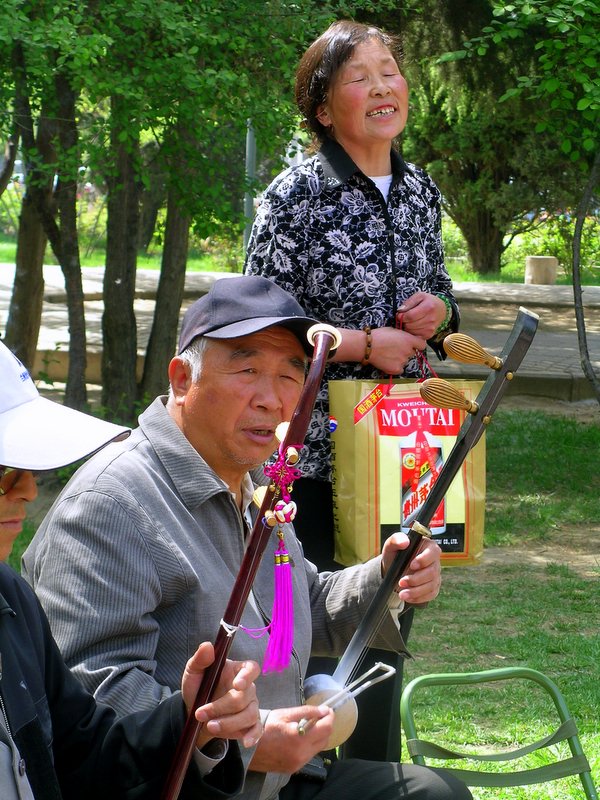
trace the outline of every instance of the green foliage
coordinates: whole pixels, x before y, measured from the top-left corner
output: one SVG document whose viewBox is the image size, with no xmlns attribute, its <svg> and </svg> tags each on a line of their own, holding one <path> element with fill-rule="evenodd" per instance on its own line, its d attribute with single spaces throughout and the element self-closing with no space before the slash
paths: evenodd
<svg viewBox="0 0 600 800">
<path fill-rule="evenodd" d="M 202 238 L 214 233 L 221 223 L 241 224 L 244 188 L 244 162 L 247 121 L 252 118 L 261 158 L 280 159 L 297 123 L 291 88 L 296 65 L 303 48 L 338 15 L 351 16 L 358 10 L 375 6 L 367 0 L 324 1 L 308 0 L 237 0 L 228 3 L 209 0 L 111 0 L 102 3 L 59 0 L 54 3 L 23 4 L 20 0 L 7 0 L 0 21 L 0 40 L 5 45 L 0 56 L 0 99 L 5 112 L 0 115 L 0 136 L 7 139 L 22 91 L 30 103 L 34 120 L 43 108 L 49 119 L 56 113 L 55 76 L 61 73 L 76 94 L 80 151 L 57 152 L 45 167 L 35 150 L 24 153 L 27 164 L 39 163 L 46 176 L 75 176 L 80 165 L 92 167 L 95 185 L 101 186 L 116 175 L 115 142 L 134 153 L 138 142 L 154 142 L 168 185 L 175 185 Z M 147 187 L 151 180 L 148 163 L 137 163 L 139 184 Z M 12 57 L 17 48 L 23 54 L 23 67 L 17 74 Z M 376 4 L 382 8 L 393 6 L 391 0 Z"/>
<path fill-rule="evenodd" d="M 34 534 L 37 527 L 36 522 L 32 520 L 25 520 L 23 524 L 23 529 L 15 541 L 13 548 L 7 562 L 15 570 L 20 573 L 21 569 L 20 564 L 22 554 L 26 549 Z"/>
<path fill-rule="evenodd" d="M 516 40 L 531 39 L 535 42 L 536 63 L 534 72 L 518 76 L 515 86 L 508 89 L 501 99 L 506 100 L 522 93 L 534 100 L 549 101 L 551 112 L 539 120 L 536 130 L 540 132 L 550 131 L 559 136 L 561 141 L 561 150 L 573 163 L 586 158 L 600 148 L 600 84 L 598 80 L 598 70 L 600 66 L 600 4 L 595 0 L 515 0 L 510 4 L 494 2 L 492 23 L 483 28 L 482 34 L 464 43 L 464 50 L 453 55 L 463 58 L 466 53 L 488 56 L 492 47 L 512 47 Z"/>
<path fill-rule="evenodd" d="M 461 13 L 461 4 L 449 4 L 439 0 L 427 0 L 420 10 L 410 15 L 402 31 L 406 60 L 405 70 L 411 89 L 411 114 L 402 142 L 404 156 L 428 169 L 442 191 L 445 209 L 459 226 L 466 240 L 469 257 L 474 268 L 483 274 L 496 274 L 500 269 L 507 235 L 526 229 L 525 214 L 537 214 L 544 208 L 572 207 L 584 181 L 581 172 L 571 167 L 560 151 L 559 141 L 552 131 L 541 133 L 536 129 L 540 120 L 552 114 L 550 101 L 533 104 L 517 94 L 500 104 L 499 98 L 515 85 L 518 75 L 534 74 L 535 44 L 524 37 L 508 46 L 490 48 L 485 59 L 446 59 L 444 52 L 456 55 L 457 44 L 474 37 L 492 21 L 492 3 L 481 0 L 469 5 L 469 14 Z"/>
<path fill-rule="evenodd" d="M 443 214 L 442 219 L 442 233 L 444 245 L 444 251 L 446 259 L 467 259 L 468 252 L 465 240 L 460 229 L 456 224 L 447 214 Z"/>
</svg>

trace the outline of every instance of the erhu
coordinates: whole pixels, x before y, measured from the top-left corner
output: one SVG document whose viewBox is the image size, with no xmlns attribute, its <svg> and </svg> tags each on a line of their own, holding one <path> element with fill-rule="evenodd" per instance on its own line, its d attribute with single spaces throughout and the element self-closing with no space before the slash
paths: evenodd
<svg viewBox="0 0 600 800">
<path fill-rule="evenodd" d="M 388 603 L 395 593 L 395 587 L 423 542 L 424 537 L 432 537 L 428 525 L 470 450 L 478 442 L 528 350 L 536 332 L 539 319 L 533 312 L 520 308 L 511 333 L 499 357 L 490 354 L 471 337 L 458 333 L 448 335 L 443 342 L 445 352 L 457 361 L 484 365 L 490 368 L 491 372 L 475 401 L 469 401 L 448 382 L 437 378 L 427 379 L 419 386 L 422 399 L 431 405 L 443 408 L 459 408 L 467 413 L 454 446 L 422 506 L 407 519 L 409 543 L 407 548 L 398 552 L 338 664 L 332 676 L 324 675 L 312 676 L 305 681 L 305 695 L 309 704 L 331 704 L 336 710 L 336 722 L 326 749 L 337 746 L 345 741 L 353 731 L 357 720 L 357 711 L 354 697 L 367 686 L 389 677 L 395 671 L 386 665 L 378 664 L 361 678 L 355 678 L 361 663 L 388 611 Z M 302 719 L 298 727 L 300 735 L 311 725 Z M 375 670 L 383 670 L 376 679 L 371 677 Z M 367 679 L 366 685 L 360 686 L 361 679 Z"/>
<path fill-rule="evenodd" d="M 205 673 L 178 744 L 162 796 L 162 800 L 177 800 L 195 745 L 201 725 L 195 718 L 195 711 L 212 699 L 232 643 L 234 634 L 239 624 L 263 555 L 273 531 L 273 521 L 277 520 L 278 506 L 281 501 L 281 488 L 275 480 L 266 489 L 256 522 L 248 537 L 245 553 L 214 643 L 215 659 Z M 313 348 L 313 356 L 299 400 L 286 431 L 281 437 L 278 460 L 284 471 L 297 461 L 311 417 L 317 394 L 329 355 L 340 345 L 341 337 L 336 329 L 327 324 L 318 324 L 311 327 L 306 335 Z"/>
</svg>

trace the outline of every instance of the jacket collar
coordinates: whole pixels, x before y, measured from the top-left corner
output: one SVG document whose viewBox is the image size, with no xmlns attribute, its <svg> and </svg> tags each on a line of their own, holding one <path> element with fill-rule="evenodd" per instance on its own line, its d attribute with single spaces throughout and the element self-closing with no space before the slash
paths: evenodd
<svg viewBox="0 0 600 800">
<path fill-rule="evenodd" d="M 336 188 L 344 183 L 354 174 L 363 174 L 357 166 L 339 143 L 332 139 L 326 139 L 317 154 L 323 169 L 325 181 L 327 188 Z M 397 151 L 392 147 L 391 152 L 391 158 L 393 181 L 395 183 L 402 179 L 407 169 L 406 163 Z"/>
</svg>

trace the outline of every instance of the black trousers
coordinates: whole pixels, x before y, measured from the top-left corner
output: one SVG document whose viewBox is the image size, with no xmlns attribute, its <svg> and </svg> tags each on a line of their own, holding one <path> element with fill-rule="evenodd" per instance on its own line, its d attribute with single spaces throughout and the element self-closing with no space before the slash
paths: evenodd
<svg viewBox="0 0 600 800">
<path fill-rule="evenodd" d="M 322 782 L 311 781 L 295 775 L 279 794 L 280 800 L 468 800 L 473 797 L 466 785 L 443 770 L 405 764 L 365 761 L 352 759 L 335 761 L 330 768 L 326 779 Z"/>
<path fill-rule="evenodd" d="M 361 673 L 379 661 L 396 667 L 395 676 L 367 690 L 357 697 L 358 721 L 356 729 L 339 751 L 343 759 L 356 758 L 374 761 L 397 761 L 400 757 L 400 720 L 399 709 L 402 686 L 403 658 L 392 652 L 370 648 L 363 662 Z M 331 484 L 302 477 L 294 483 L 293 497 L 299 509 L 294 523 L 295 531 L 303 546 L 306 557 L 318 566 L 320 571 L 341 569 L 341 565 L 334 561 L 333 502 Z M 337 663 L 336 659 L 324 657 L 312 657 L 309 663 L 308 675 L 333 673 Z M 401 616 L 401 633 L 406 643 L 414 614 L 411 609 Z"/>
</svg>

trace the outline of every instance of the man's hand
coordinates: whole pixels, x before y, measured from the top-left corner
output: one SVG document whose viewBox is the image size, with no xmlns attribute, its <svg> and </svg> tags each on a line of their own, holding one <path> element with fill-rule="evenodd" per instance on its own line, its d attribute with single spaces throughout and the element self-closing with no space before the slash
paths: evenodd
<svg viewBox="0 0 600 800">
<path fill-rule="evenodd" d="M 441 551 L 437 543 L 430 539 L 423 539 L 421 547 L 410 563 L 408 570 L 398 583 L 399 596 L 401 600 L 416 605 L 433 600 L 438 595 L 441 585 L 441 568 L 440 561 Z M 382 557 L 382 570 L 384 575 L 394 558 L 397 551 L 404 549 L 409 545 L 408 535 L 401 533 L 395 533 L 387 539 L 383 546 Z"/>
<path fill-rule="evenodd" d="M 287 774 L 292 774 L 300 769 L 315 755 L 325 749 L 332 731 L 334 716 L 333 710 L 326 706 L 305 705 L 300 707 L 273 710 L 269 714 L 262 737 L 250 763 L 250 769 L 259 772 L 277 772 Z M 298 723 L 303 719 L 312 722 L 306 726 L 306 734 L 300 735 L 298 731 Z"/>
<path fill-rule="evenodd" d="M 262 733 L 262 726 L 259 717 L 259 710 L 254 681 L 260 673 L 260 666 L 252 661 L 240 662 L 227 660 L 221 675 L 212 701 L 198 708 L 195 713 L 196 720 L 203 723 L 196 741 L 196 747 L 201 748 L 213 738 L 240 740 L 244 747 L 251 747 L 257 743 Z M 205 670 L 214 660 L 214 647 L 208 642 L 203 642 L 187 663 L 182 678 L 182 694 L 189 715 L 191 711 Z"/>
</svg>

